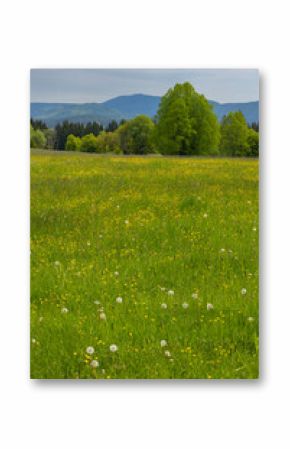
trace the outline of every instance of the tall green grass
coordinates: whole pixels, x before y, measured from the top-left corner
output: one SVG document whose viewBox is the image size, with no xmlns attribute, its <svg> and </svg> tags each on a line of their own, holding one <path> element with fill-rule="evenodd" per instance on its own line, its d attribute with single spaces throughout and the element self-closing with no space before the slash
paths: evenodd
<svg viewBox="0 0 290 449">
<path fill-rule="evenodd" d="M 31 157 L 31 378 L 256 378 L 258 374 L 258 160 L 202 159 L 91 156 L 83 154 L 62 154 L 34 152 Z M 89 346 L 94 348 L 94 354 L 86 353 Z M 115 353 L 110 350 L 111 344 L 117 346 Z M 117 297 L 122 297 L 122 303 L 115 302 Z"/>
</svg>

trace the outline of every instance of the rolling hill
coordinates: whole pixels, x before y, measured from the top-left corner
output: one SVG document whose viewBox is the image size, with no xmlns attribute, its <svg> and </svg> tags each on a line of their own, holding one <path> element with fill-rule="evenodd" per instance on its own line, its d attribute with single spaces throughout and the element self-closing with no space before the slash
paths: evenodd
<svg viewBox="0 0 290 449">
<path fill-rule="evenodd" d="M 134 95 L 120 96 L 101 103 L 86 103 L 82 104 L 74 103 L 31 103 L 31 118 L 45 121 L 50 128 L 65 120 L 76 122 L 86 123 L 90 121 L 97 121 L 106 126 L 112 120 L 120 121 L 122 118 L 129 119 L 141 114 L 145 114 L 152 117 L 156 114 L 161 97 L 139 94 Z M 219 120 L 230 111 L 234 112 L 240 110 L 244 115 L 248 123 L 259 122 L 259 101 L 244 103 L 220 103 L 209 100 Z"/>
</svg>

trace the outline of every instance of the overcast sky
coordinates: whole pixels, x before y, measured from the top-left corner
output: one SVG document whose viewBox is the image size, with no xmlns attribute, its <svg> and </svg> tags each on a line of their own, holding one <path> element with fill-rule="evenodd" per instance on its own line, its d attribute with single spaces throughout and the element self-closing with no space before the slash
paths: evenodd
<svg viewBox="0 0 290 449">
<path fill-rule="evenodd" d="M 101 102 L 120 95 L 127 95 L 139 93 L 151 95 L 162 95 L 177 82 L 189 81 L 199 93 L 204 94 L 208 99 L 220 102 L 245 102 L 259 100 L 259 75 L 258 70 L 252 69 L 32 69 L 31 74 L 31 102 L 74 102 L 78 103 L 89 102 Z"/>
</svg>

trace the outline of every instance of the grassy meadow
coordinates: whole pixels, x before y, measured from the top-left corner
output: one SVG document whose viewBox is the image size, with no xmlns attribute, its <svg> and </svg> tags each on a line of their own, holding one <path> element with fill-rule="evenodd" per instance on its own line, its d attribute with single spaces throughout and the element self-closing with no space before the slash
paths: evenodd
<svg viewBox="0 0 290 449">
<path fill-rule="evenodd" d="M 76 153 L 34 151 L 31 155 L 31 378 L 207 378 L 258 378 L 258 160 L 230 159 L 101 156 Z"/>
</svg>

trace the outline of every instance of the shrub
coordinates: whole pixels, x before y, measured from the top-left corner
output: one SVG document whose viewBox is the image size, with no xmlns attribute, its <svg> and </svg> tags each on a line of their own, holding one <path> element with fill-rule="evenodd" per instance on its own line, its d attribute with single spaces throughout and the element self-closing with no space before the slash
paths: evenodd
<svg viewBox="0 0 290 449">
<path fill-rule="evenodd" d="M 68 151 L 80 151 L 81 149 L 81 140 L 80 138 L 75 136 L 72 134 L 70 134 L 67 138 L 65 149 Z"/>
<path fill-rule="evenodd" d="M 46 138 L 44 134 L 41 130 L 37 129 L 38 130 L 34 130 L 32 126 L 30 128 L 30 144 L 31 148 L 41 148 L 41 149 L 45 148 L 46 144 Z"/>
</svg>

